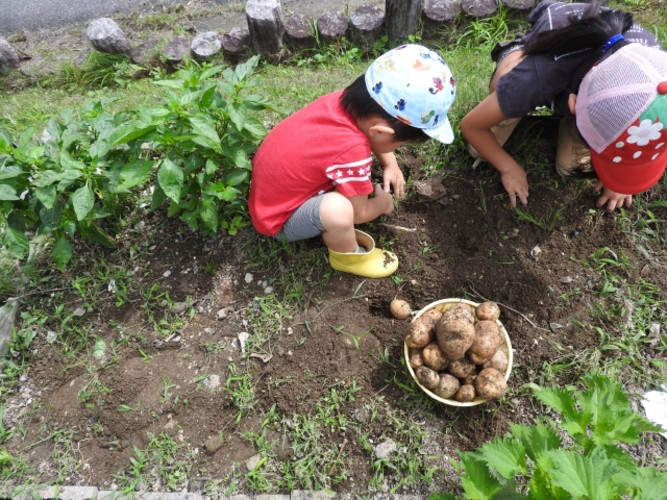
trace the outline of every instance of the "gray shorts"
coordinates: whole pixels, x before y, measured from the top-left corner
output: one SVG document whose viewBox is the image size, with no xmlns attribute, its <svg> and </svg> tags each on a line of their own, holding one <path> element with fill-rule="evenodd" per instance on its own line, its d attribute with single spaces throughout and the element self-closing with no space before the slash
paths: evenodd
<svg viewBox="0 0 667 500">
<path fill-rule="evenodd" d="M 320 213 L 320 207 L 325 193 L 312 197 L 296 209 L 285 223 L 281 231 L 273 237 L 279 240 L 290 242 L 312 238 L 321 234 L 324 230 L 321 220 Z"/>
</svg>

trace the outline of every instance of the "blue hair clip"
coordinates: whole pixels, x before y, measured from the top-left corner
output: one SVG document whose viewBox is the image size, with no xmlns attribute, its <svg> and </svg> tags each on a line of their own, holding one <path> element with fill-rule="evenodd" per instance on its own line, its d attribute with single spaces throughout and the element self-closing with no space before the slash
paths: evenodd
<svg viewBox="0 0 667 500">
<path fill-rule="evenodd" d="M 608 39 L 605 43 L 602 49 L 603 54 L 607 52 L 610 48 L 618 42 L 622 40 L 625 40 L 625 36 L 622 34 L 616 34 Z"/>
</svg>

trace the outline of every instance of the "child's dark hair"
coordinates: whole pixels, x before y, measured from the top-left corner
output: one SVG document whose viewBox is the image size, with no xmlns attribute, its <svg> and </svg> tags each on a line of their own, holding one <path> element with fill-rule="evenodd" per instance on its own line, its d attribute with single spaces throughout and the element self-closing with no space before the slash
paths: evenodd
<svg viewBox="0 0 667 500">
<path fill-rule="evenodd" d="M 583 11 L 581 19 L 575 20 L 568 26 L 560 29 L 541 32 L 525 44 L 524 51 L 525 55 L 547 54 L 552 55 L 560 55 L 584 49 L 602 49 L 609 38 L 615 35 L 625 33 L 633 24 L 633 18 L 631 14 L 623 11 L 610 9 L 602 9 L 603 0 L 592 0 Z M 614 47 L 614 51 L 627 43 L 626 42 L 620 42 Z"/>
<path fill-rule="evenodd" d="M 361 75 L 343 91 L 341 98 L 342 107 L 356 120 L 371 117 L 379 117 L 387 120 L 388 124 L 395 132 L 394 136 L 396 141 L 401 142 L 407 141 L 412 142 L 424 142 L 430 138 L 422 129 L 408 125 L 387 113 L 371 96 L 367 89 L 365 81 L 365 75 Z"/>
</svg>

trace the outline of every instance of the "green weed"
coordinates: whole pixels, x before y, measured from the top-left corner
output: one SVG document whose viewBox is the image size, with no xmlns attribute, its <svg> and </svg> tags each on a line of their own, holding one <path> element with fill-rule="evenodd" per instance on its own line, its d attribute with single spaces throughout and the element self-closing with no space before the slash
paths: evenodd
<svg viewBox="0 0 667 500">
<path fill-rule="evenodd" d="M 511 425 L 511 432 L 503 437 L 492 440 L 473 452 L 459 452 L 463 497 L 456 497 L 452 494 L 432 495 L 429 500 L 450 500 L 456 498 L 494 498 L 498 495 L 537 498 L 657 498 L 663 495 L 667 480 L 667 475 L 650 466 L 641 466 L 626 450 L 625 445 L 640 442 L 642 434 L 660 429 L 634 412 L 621 386 L 612 379 L 592 373 L 583 377 L 584 388 L 544 388 L 531 384 L 535 397 L 558 414 L 559 418 L 544 417 L 534 425 Z"/>
</svg>

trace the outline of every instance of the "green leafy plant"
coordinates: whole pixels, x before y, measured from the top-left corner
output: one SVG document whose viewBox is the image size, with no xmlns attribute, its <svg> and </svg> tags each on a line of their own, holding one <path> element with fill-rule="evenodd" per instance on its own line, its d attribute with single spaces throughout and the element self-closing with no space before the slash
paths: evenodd
<svg viewBox="0 0 667 500">
<path fill-rule="evenodd" d="M 465 498 L 472 499 L 513 498 L 603 499 L 638 498 L 663 498 L 667 487 L 667 474 L 649 466 L 640 466 L 634 458 L 627 453 L 625 445 L 639 442 L 643 433 L 659 431 L 659 427 L 632 411 L 629 400 L 620 385 L 609 377 L 592 373 L 584 377 L 585 389 L 580 391 L 574 388 L 542 388 L 533 384 L 529 385 L 538 399 L 560 415 L 559 419 L 546 418 L 534 426 L 511 425 L 511 433 L 487 443 L 476 451 L 460 453 L 459 471 L 465 472 L 461 480 Z M 431 496 L 429 500 L 442 500 L 456 498 L 449 494 Z"/>
<path fill-rule="evenodd" d="M 0 126 L 0 224 L 4 230 L 0 242 L 13 258 L 22 259 L 29 255 L 31 239 L 48 233 L 55 240 L 50 254 L 60 269 L 64 269 L 70 261 L 73 251 L 72 241 L 77 234 L 89 241 L 114 248 L 114 221 L 121 220 L 129 202 L 134 205 L 141 192 L 153 192 L 149 207 L 154 210 L 167 203 L 169 216 L 177 215 L 191 228 L 209 234 L 222 229 L 233 235 L 247 223 L 246 199 L 251 166 L 249 157 L 266 133 L 265 127 L 253 114 L 257 111 L 269 109 L 276 111 L 263 97 L 248 94 L 247 89 L 253 85 L 252 75 L 260 59 L 256 56 L 239 65 L 235 69 L 189 63 L 170 80 L 159 80 L 154 83 L 170 90 L 158 106 L 145 106 L 112 114 L 107 111 L 115 99 L 108 99 L 83 105 L 80 118 L 67 111 L 51 119 L 38 140 L 34 142 L 35 130 L 27 129 L 17 138 Z"/>
</svg>

